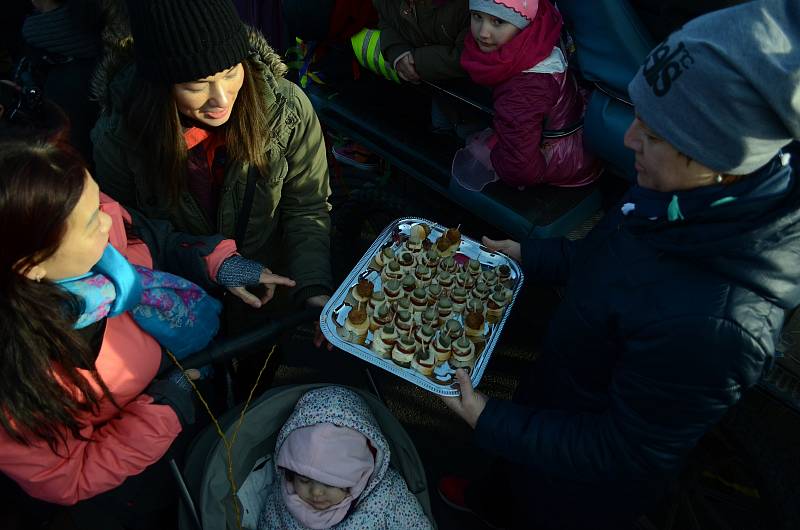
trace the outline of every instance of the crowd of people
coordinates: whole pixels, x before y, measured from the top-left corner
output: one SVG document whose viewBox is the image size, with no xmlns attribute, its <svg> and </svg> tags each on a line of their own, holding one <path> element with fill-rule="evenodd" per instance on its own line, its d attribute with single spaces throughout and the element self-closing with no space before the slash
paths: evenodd
<svg viewBox="0 0 800 530">
<path fill-rule="evenodd" d="M 204 423 L 191 388 L 215 377 L 212 370 L 163 371 L 166 349 L 180 359 L 207 346 L 221 328 L 231 337 L 257 328 L 281 313 L 325 305 L 335 287 L 330 264 L 330 189 L 323 129 L 306 94 L 286 78 L 287 66 L 259 32 L 243 23 L 230 0 L 139 0 L 128 2 L 118 39 L 96 23 L 75 34 L 73 15 L 84 2 L 33 2 L 41 12 L 26 21 L 22 35 L 44 47 L 48 28 L 71 28 L 68 48 L 92 64 L 92 82 L 81 86 L 100 105 L 87 145 L 72 128 L 85 107 L 54 104 L 49 90 L 6 81 L 0 83 L 0 287 L 0 471 L 32 498 L 61 505 L 103 504 L 133 529 L 148 525 L 139 496 L 174 498 L 176 487 L 156 473 L 181 452 Z M 800 192 L 796 161 L 783 149 L 800 138 L 800 4 L 791 0 L 752 0 L 691 20 L 655 47 L 628 87 L 637 114 L 625 136 L 625 146 L 635 153 L 637 181 L 585 239 L 487 240 L 483 244 L 520 262 L 529 281 L 563 286 L 564 295 L 544 337 L 544 351 L 510 400 L 491 399 L 474 389 L 463 369 L 456 373 L 461 396 L 444 400 L 475 431 L 474 443 L 497 458 L 488 477 L 443 476 L 437 490 L 449 506 L 475 514 L 493 528 L 627 528 L 657 503 L 689 452 L 770 366 L 785 313 L 800 305 Z M 555 140 L 541 138 L 543 129 L 565 129 L 582 117 L 586 96 L 569 64 L 560 13 L 550 0 L 375 1 L 381 33 L 380 50 L 406 83 L 466 76 L 494 90 L 493 128 L 476 133 L 454 157 L 454 178 L 474 190 L 498 178 L 514 186 L 581 186 L 599 178 L 601 163 L 583 147 L 580 129 Z M 257 528 L 430 528 L 435 527 L 392 462 L 386 437 L 359 396 L 341 386 L 313 390 L 300 399 L 273 446 L 275 481 L 263 500 Z M 316 346 L 326 343 L 317 327 Z"/>
</svg>

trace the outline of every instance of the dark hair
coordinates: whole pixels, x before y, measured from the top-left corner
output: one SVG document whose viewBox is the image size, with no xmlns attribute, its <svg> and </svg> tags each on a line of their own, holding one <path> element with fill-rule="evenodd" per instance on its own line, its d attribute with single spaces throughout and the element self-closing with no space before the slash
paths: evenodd
<svg viewBox="0 0 800 530">
<path fill-rule="evenodd" d="M 164 193 L 170 204 L 175 204 L 186 187 L 187 175 L 187 147 L 184 140 L 180 116 L 172 94 L 172 85 L 165 83 L 154 83 L 137 75 L 132 88 L 131 97 L 126 103 L 125 126 L 132 132 L 136 146 L 146 153 L 152 153 L 148 174 L 150 190 Z M 267 121 L 267 109 L 264 97 L 265 83 L 263 77 L 255 73 L 253 64 L 247 59 L 241 62 L 244 70 L 244 81 L 233 108 L 228 122 L 218 128 L 224 135 L 226 148 L 229 159 L 245 162 L 255 165 L 262 175 L 266 175 L 267 161 L 265 148 L 271 135 Z"/>
<path fill-rule="evenodd" d="M 79 300 L 49 281 L 35 282 L 24 276 L 30 269 L 53 255 L 58 249 L 67 229 L 67 220 L 81 197 L 86 180 L 86 168 L 79 156 L 66 147 L 43 143 L 13 142 L 0 145 L 0 240 L 4 241 L 0 257 L 0 381 L 1 426 L 15 442 L 29 445 L 34 439 L 43 440 L 57 453 L 59 442 L 64 443 L 68 432 L 78 439 L 85 439 L 79 431 L 85 426 L 78 418 L 80 414 L 97 412 L 101 397 L 108 396 L 114 401 L 96 369 L 87 344 L 76 333 L 73 326 L 82 308 Z M 102 389 L 99 394 L 79 369 L 87 367 L 92 379 Z"/>
</svg>

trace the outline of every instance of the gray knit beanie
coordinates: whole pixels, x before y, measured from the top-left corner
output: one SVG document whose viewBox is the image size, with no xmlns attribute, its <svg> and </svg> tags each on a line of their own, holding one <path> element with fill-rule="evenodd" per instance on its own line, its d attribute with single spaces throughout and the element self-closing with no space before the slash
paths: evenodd
<svg viewBox="0 0 800 530">
<path fill-rule="evenodd" d="M 134 56 L 139 74 L 149 80 L 171 83 L 186 82 L 206 77 L 234 66 L 246 58 L 249 53 L 249 43 L 246 29 L 230 0 L 128 0 L 127 4 L 134 43 Z"/>
<path fill-rule="evenodd" d="M 628 88 L 638 114 L 648 126 L 681 152 L 717 172 L 738 175 L 750 174 L 769 162 L 781 148 L 800 137 L 800 0 L 758 0 L 708 14 L 688 23 L 653 50 Z"/>
</svg>

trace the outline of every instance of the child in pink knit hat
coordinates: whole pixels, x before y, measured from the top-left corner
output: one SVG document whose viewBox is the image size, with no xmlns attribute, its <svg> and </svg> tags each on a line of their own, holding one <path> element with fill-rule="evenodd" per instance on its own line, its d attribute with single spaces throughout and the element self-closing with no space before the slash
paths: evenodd
<svg viewBox="0 0 800 530">
<path fill-rule="evenodd" d="M 559 45 L 562 26 L 562 17 L 549 0 L 470 0 L 471 24 L 471 38 L 466 38 L 460 63 L 475 83 L 492 87 L 495 114 L 492 127 L 470 138 L 465 148 L 458 151 L 453 163 L 453 177 L 463 186 L 472 190 L 480 190 L 488 183 L 498 179 L 519 188 L 543 183 L 566 187 L 581 186 L 593 182 L 599 176 L 599 165 L 583 146 L 581 125 L 585 104 L 574 78 L 569 72 L 566 58 Z M 543 138 L 544 130 L 555 132 L 557 138 Z"/>
</svg>

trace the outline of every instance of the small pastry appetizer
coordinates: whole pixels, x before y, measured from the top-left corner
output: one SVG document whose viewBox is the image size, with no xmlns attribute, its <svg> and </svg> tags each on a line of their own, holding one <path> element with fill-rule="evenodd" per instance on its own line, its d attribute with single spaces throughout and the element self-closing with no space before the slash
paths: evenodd
<svg viewBox="0 0 800 530">
<path fill-rule="evenodd" d="M 386 303 L 381 303 L 375 310 L 370 319 L 369 329 L 374 332 L 376 330 L 392 322 L 394 316 L 388 304 Z"/>
<path fill-rule="evenodd" d="M 421 349 L 423 350 L 427 349 L 427 346 L 433 341 L 435 333 L 434 329 L 428 325 L 423 325 L 417 329 L 415 333 L 415 337 L 417 341 L 422 347 Z"/>
<path fill-rule="evenodd" d="M 482 270 L 480 262 L 474 259 L 470 259 L 466 266 L 465 270 L 472 276 L 476 279 L 480 274 Z"/>
<path fill-rule="evenodd" d="M 410 301 L 408 297 L 403 297 L 395 301 L 395 310 L 398 311 L 404 310 L 410 312 L 412 310 Z"/>
<path fill-rule="evenodd" d="M 386 296 L 384 290 L 381 290 L 373 292 L 368 304 L 368 314 L 371 315 L 373 314 L 377 306 L 381 305 L 387 301 Z"/>
<path fill-rule="evenodd" d="M 468 293 L 466 289 L 462 287 L 456 287 L 451 291 L 450 296 L 453 306 L 453 312 L 459 314 L 463 313 L 465 309 L 468 297 Z"/>
<path fill-rule="evenodd" d="M 443 290 L 441 286 L 435 283 L 428 286 L 427 292 L 428 300 L 428 305 L 435 305 L 439 299 L 443 294 Z"/>
<path fill-rule="evenodd" d="M 453 287 L 455 283 L 455 279 L 454 275 L 446 271 L 440 271 L 437 275 L 434 280 L 434 282 L 442 287 L 444 294 L 448 294 Z"/>
<path fill-rule="evenodd" d="M 440 260 L 438 267 L 440 271 L 444 271 L 448 272 L 452 274 L 456 272 L 458 268 L 458 264 L 452 256 Z"/>
<path fill-rule="evenodd" d="M 390 247 L 386 247 L 380 252 L 374 256 L 370 262 L 369 267 L 377 271 L 381 271 L 386 264 L 390 261 L 394 260 L 395 256 L 394 250 Z"/>
<path fill-rule="evenodd" d="M 464 368 L 472 368 L 475 361 L 475 345 L 463 335 L 462 337 L 453 342 L 452 355 L 448 361 L 450 365 L 453 369 Z"/>
<path fill-rule="evenodd" d="M 421 317 L 421 313 L 427 308 L 427 292 L 423 289 L 415 289 L 412 293 L 410 299 L 412 313 L 415 313 L 415 318 L 419 323 L 420 319 L 417 315 Z"/>
<path fill-rule="evenodd" d="M 484 281 L 490 288 L 495 286 L 498 282 L 498 278 L 496 272 L 493 270 L 485 270 L 481 272 L 480 279 Z"/>
<path fill-rule="evenodd" d="M 488 299 L 486 307 L 486 319 L 491 323 L 497 322 L 499 321 L 508 302 L 508 300 L 503 292 L 493 292 Z"/>
<path fill-rule="evenodd" d="M 450 337 L 451 341 L 455 341 L 463 335 L 463 328 L 461 324 L 456 319 L 451 319 L 446 322 L 444 326 L 443 331 Z"/>
<path fill-rule="evenodd" d="M 464 321 L 465 323 L 464 327 L 465 335 L 471 340 L 475 341 L 483 339 L 484 333 L 484 327 L 485 319 L 483 314 L 478 312 L 469 312 L 466 316 Z"/>
<path fill-rule="evenodd" d="M 395 325 L 398 330 L 398 333 L 408 333 L 411 329 L 414 323 L 413 318 L 411 312 L 404 310 L 399 310 L 395 316 Z"/>
<path fill-rule="evenodd" d="M 492 294 L 498 293 L 502 295 L 506 300 L 506 302 L 510 302 L 513 295 L 513 291 L 509 288 L 503 285 L 498 283 L 498 285 L 495 285 L 492 290 Z"/>
<path fill-rule="evenodd" d="M 422 240 L 425 238 L 419 238 L 411 235 L 405 243 L 405 249 L 410 253 L 414 254 L 418 253 L 422 251 Z"/>
<path fill-rule="evenodd" d="M 362 278 L 358 282 L 351 290 L 350 295 L 354 303 L 354 305 L 367 304 L 372 296 L 374 285 L 372 282 L 366 279 Z"/>
<path fill-rule="evenodd" d="M 392 350 L 398 339 L 398 335 L 395 326 L 389 324 L 375 331 L 371 347 L 372 351 L 381 358 L 389 359 L 391 358 Z"/>
<path fill-rule="evenodd" d="M 444 237 L 452 245 L 458 243 L 460 243 L 461 239 L 461 234 L 459 228 L 450 228 L 444 233 L 442 237 Z"/>
<path fill-rule="evenodd" d="M 478 299 L 484 301 L 488 298 L 491 293 L 491 288 L 486 282 L 481 279 L 479 279 L 476 284 L 472 291 L 472 298 Z"/>
<path fill-rule="evenodd" d="M 400 268 L 404 275 L 413 269 L 415 262 L 414 256 L 409 252 L 405 251 L 398 254 L 397 258 Z"/>
<path fill-rule="evenodd" d="M 404 295 L 410 295 L 417 287 L 416 277 L 412 274 L 407 274 L 403 279 L 401 283 L 402 289 L 404 291 Z"/>
<path fill-rule="evenodd" d="M 428 250 L 418 255 L 417 260 L 418 264 L 424 265 L 432 269 L 436 269 L 438 265 L 439 261 L 439 257 L 435 250 Z"/>
<path fill-rule="evenodd" d="M 448 297 L 444 297 L 439 300 L 437 305 L 438 321 L 441 324 L 449 320 L 453 314 L 453 304 L 452 300 Z"/>
<path fill-rule="evenodd" d="M 415 278 L 417 287 L 427 287 L 431 282 L 433 274 L 432 270 L 428 267 L 424 265 L 418 265 L 414 272 L 414 278 Z"/>
<path fill-rule="evenodd" d="M 392 279 L 385 282 L 382 290 L 385 296 L 385 299 L 390 302 L 394 302 L 403 297 L 403 291 L 399 280 L 395 279 Z"/>
<path fill-rule="evenodd" d="M 436 249 L 444 256 L 451 256 L 456 253 L 460 245 L 461 239 L 460 231 L 456 228 L 451 228 L 446 231 L 437 241 Z"/>
<path fill-rule="evenodd" d="M 391 356 L 393 362 L 399 366 L 406 368 L 409 368 L 418 348 L 417 344 L 414 338 L 409 335 L 402 335 L 394 345 Z"/>
<path fill-rule="evenodd" d="M 433 242 L 428 238 L 427 238 L 422 241 L 422 248 L 424 252 L 434 249 L 434 252 L 436 252 L 433 246 Z M 437 255 L 438 257 L 438 253 L 437 251 Z"/>
<path fill-rule="evenodd" d="M 510 267 L 504 264 L 496 268 L 496 271 L 499 283 L 504 285 L 511 280 L 511 276 L 512 272 Z"/>
<path fill-rule="evenodd" d="M 476 281 L 476 277 L 470 275 L 467 269 L 459 272 L 456 276 L 456 285 L 470 291 L 474 288 Z"/>
<path fill-rule="evenodd" d="M 392 260 L 385 264 L 381 273 L 381 278 L 384 283 L 390 280 L 395 279 L 399 281 L 404 277 L 404 273 L 400 265 L 396 260 Z"/>
<path fill-rule="evenodd" d="M 365 342 L 369 328 L 368 318 L 365 310 L 359 306 L 349 311 L 344 324 L 340 329 L 343 331 L 340 334 L 345 341 L 361 344 Z"/>
<path fill-rule="evenodd" d="M 430 226 L 425 223 L 422 223 L 411 226 L 409 233 L 409 237 L 414 237 L 421 241 L 425 240 L 430 234 L 431 230 Z"/>
<path fill-rule="evenodd" d="M 426 348 L 424 349 L 420 349 L 414 357 L 411 364 L 411 368 L 415 370 L 422 375 L 426 376 L 430 376 L 433 374 L 433 370 L 435 363 L 435 355 Z"/>
<path fill-rule="evenodd" d="M 437 328 L 439 325 L 438 310 L 434 307 L 428 307 L 421 315 L 420 323 L 423 325 L 427 325 L 433 328 Z"/>
<path fill-rule="evenodd" d="M 472 298 L 467 302 L 465 311 L 468 313 L 474 312 L 483 315 L 485 314 L 485 305 L 481 300 L 476 298 Z"/>
<path fill-rule="evenodd" d="M 436 242 L 434 247 L 438 253 L 442 256 L 451 256 L 452 254 L 450 251 L 451 246 L 449 241 L 442 236 Z"/>
<path fill-rule="evenodd" d="M 430 343 L 429 350 L 434 354 L 437 364 L 447 361 L 450 357 L 452 353 L 452 340 L 447 334 L 439 333 L 433 342 Z"/>
</svg>

